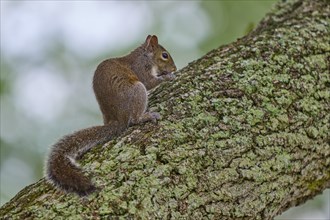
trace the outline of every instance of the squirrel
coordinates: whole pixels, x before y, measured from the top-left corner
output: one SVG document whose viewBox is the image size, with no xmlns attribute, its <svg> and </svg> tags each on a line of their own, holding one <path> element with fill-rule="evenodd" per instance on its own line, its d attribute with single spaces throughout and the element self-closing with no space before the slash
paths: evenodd
<svg viewBox="0 0 330 220">
<path fill-rule="evenodd" d="M 130 126 L 140 124 L 150 121 L 155 122 L 160 119 L 160 114 L 156 112 L 146 112 L 148 99 L 147 91 L 155 87 L 164 81 L 168 81 L 173 79 L 176 68 L 174 61 L 168 51 L 158 43 L 158 38 L 154 35 L 148 35 L 144 43 L 129 54 L 123 57 L 107 59 L 99 64 L 94 74 L 93 81 L 93 90 L 103 116 L 104 125 L 87 128 L 65 136 L 52 146 L 49 156 L 46 163 L 46 179 L 58 188 L 65 192 L 78 194 L 80 196 L 87 196 L 98 189 L 92 182 L 90 178 L 84 175 L 82 170 L 76 162 L 79 159 L 88 151 L 96 145 L 103 144 L 124 132 Z"/>
</svg>

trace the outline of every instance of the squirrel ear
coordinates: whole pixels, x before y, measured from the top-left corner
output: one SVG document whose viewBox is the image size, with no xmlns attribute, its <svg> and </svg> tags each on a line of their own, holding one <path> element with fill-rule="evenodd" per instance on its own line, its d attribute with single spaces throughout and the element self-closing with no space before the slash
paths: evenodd
<svg viewBox="0 0 330 220">
<path fill-rule="evenodd" d="M 148 35 L 146 39 L 146 48 L 150 47 L 148 46 L 151 45 L 152 47 L 157 46 L 158 46 L 158 39 L 156 35 Z"/>
<path fill-rule="evenodd" d="M 151 45 L 156 46 L 158 46 L 158 39 L 156 35 L 153 35 L 150 40 Z"/>
<path fill-rule="evenodd" d="M 149 35 L 148 35 L 146 39 L 146 43 L 151 40 L 149 39 L 153 36 Z"/>
</svg>

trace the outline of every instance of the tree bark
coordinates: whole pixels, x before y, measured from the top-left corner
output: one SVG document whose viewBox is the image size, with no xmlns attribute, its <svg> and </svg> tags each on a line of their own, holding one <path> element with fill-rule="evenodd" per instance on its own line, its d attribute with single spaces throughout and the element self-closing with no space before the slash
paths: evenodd
<svg viewBox="0 0 330 220">
<path fill-rule="evenodd" d="M 318 194 L 330 186 L 330 137 L 329 133 L 330 109 L 330 76 L 329 72 L 330 38 L 330 3 L 325 0 L 293 0 L 279 2 L 276 6 L 260 23 L 257 28 L 246 36 L 228 45 L 215 49 L 178 72 L 175 80 L 160 86 L 153 91 L 150 98 L 150 106 L 161 114 L 163 119 L 157 124 L 148 124 L 132 127 L 120 137 L 111 141 L 104 146 L 99 146 L 87 153 L 80 162 L 86 172 L 93 175 L 93 181 L 103 189 L 98 193 L 82 199 L 74 195 L 61 193 L 43 179 L 25 188 L 0 209 L 0 217 L 6 219 L 51 219 L 57 217 L 79 219 L 122 218 L 153 219 L 271 219 L 289 208 L 302 203 Z"/>
</svg>

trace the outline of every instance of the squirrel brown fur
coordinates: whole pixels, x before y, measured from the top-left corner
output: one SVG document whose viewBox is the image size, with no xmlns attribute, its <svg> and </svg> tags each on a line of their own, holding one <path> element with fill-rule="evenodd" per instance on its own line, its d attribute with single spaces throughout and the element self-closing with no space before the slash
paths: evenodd
<svg viewBox="0 0 330 220">
<path fill-rule="evenodd" d="M 93 147 L 99 144 L 105 143 L 122 133 L 130 126 L 150 121 L 154 122 L 160 118 L 159 112 L 146 112 L 148 99 L 147 90 L 151 89 L 164 81 L 170 80 L 174 78 L 173 72 L 177 70 L 172 58 L 168 51 L 158 43 L 158 38 L 154 35 L 148 35 L 144 43 L 128 55 L 118 58 L 107 59 L 98 66 L 94 74 L 93 83 L 93 89 L 101 111 L 103 115 L 104 125 L 87 128 L 65 136 L 52 146 L 51 152 L 48 158 L 46 168 L 46 176 L 49 181 L 59 188 L 67 192 L 74 192 L 81 196 L 85 196 L 95 191 L 97 188 L 88 177 L 84 175 L 82 170 L 75 161 L 80 158 L 89 150 Z"/>
</svg>

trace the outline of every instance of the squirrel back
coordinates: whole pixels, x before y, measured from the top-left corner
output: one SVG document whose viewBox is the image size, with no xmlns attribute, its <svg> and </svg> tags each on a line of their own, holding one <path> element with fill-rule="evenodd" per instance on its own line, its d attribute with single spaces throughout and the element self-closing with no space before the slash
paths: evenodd
<svg viewBox="0 0 330 220">
<path fill-rule="evenodd" d="M 66 136 L 53 145 L 52 149 L 47 161 L 46 174 L 48 180 L 59 188 L 67 192 L 74 192 L 81 196 L 88 195 L 96 189 L 89 177 L 85 176 L 75 160 L 80 158 L 89 150 L 96 145 L 106 143 L 114 137 L 119 135 L 123 132 L 130 126 L 150 121 L 154 122 L 161 118 L 158 112 L 146 112 L 148 99 L 147 90 L 153 88 L 164 81 L 172 80 L 175 76 L 171 73 L 177 69 L 172 58 L 165 48 L 158 44 L 158 38 L 154 35 L 148 35 L 144 44 L 139 47 L 126 56 L 118 58 L 114 58 L 103 61 L 97 68 L 94 74 L 93 83 L 93 89 L 101 111 L 103 116 L 104 125 L 87 128 Z"/>
</svg>

